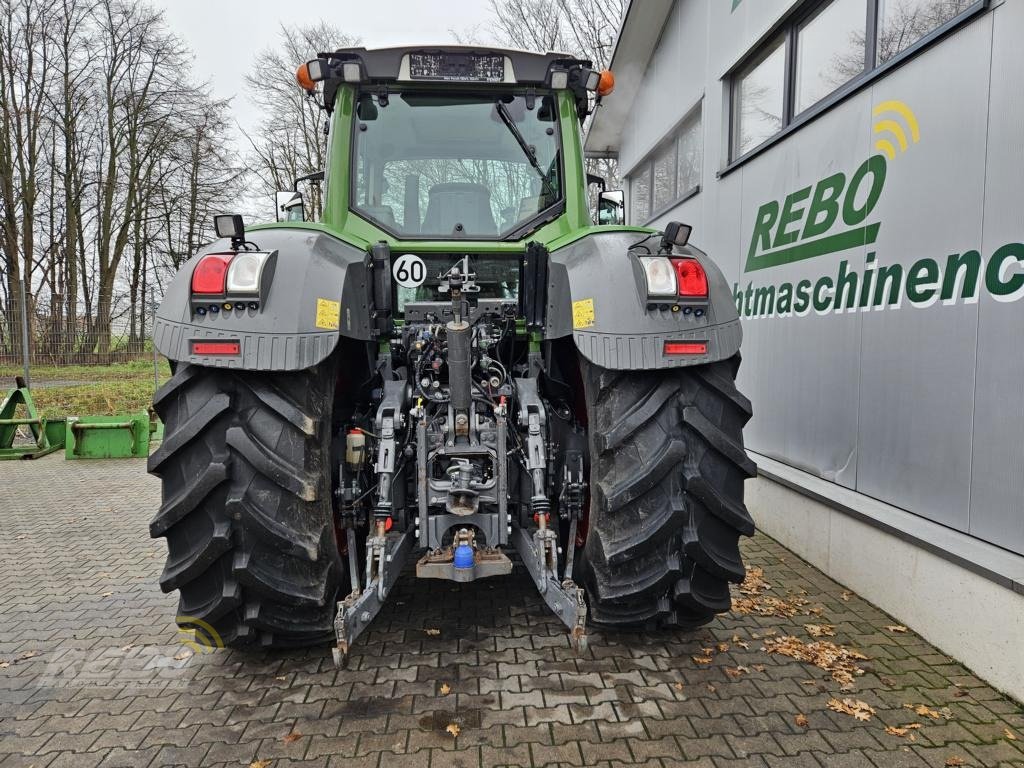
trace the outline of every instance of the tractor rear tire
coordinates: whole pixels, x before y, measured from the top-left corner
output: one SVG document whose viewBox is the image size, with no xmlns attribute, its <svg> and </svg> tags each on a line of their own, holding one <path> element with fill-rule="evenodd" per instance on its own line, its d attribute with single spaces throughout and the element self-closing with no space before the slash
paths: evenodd
<svg viewBox="0 0 1024 768">
<path fill-rule="evenodd" d="M 178 625 L 195 631 L 197 642 L 206 645 L 290 647 L 318 644 L 330 640 L 338 590 L 345 568 L 335 538 L 332 506 L 330 448 L 336 362 L 333 357 L 309 370 L 291 373 L 232 371 L 179 363 L 171 380 L 158 391 L 153 405 L 166 426 L 163 442 L 150 458 L 148 470 L 162 479 L 162 505 L 150 525 L 151 536 L 167 538 L 168 558 L 159 583 L 164 592 L 179 590 Z"/>
<path fill-rule="evenodd" d="M 586 589 L 591 622 L 605 627 L 690 628 L 700 626 L 731 607 L 729 583 L 740 583 L 746 574 L 739 550 L 739 536 L 752 536 L 755 526 L 743 503 L 744 480 L 755 475 L 756 467 L 743 450 L 742 428 L 752 414 L 750 402 L 735 387 L 739 355 L 729 360 L 693 367 L 651 371 L 611 371 L 581 360 L 588 414 L 591 467 L 591 495 L 588 533 L 576 572 Z"/>
</svg>

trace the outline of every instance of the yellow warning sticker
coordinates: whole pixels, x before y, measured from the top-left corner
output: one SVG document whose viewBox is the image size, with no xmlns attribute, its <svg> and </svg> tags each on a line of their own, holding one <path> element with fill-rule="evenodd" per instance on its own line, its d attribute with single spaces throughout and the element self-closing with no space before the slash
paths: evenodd
<svg viewBox="0 0 1024 768">
<path fill-rule="evenodd" d="M 573 325 L 574 329 L 581 329 L 594 326 L 595 322 L 595 317 L 594 300 L 591 298 L 574 301 L 572 305 Z"/>
<path fill-rule="evenodd" d="M 322 298 L 318 298 L 316 308 L 316 317 L 315 324 L 317 328 L 329 330 L 338 330 L 340 317 L 340 302 Z"/>
</svg>

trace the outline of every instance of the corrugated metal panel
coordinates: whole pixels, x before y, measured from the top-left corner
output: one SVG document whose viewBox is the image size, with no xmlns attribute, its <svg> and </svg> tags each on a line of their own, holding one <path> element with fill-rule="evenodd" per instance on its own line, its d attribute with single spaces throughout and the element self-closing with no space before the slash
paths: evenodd
<svg viewBox="0 0 1024 768">
<path fill-rule="evenodd" d="M 1024 399 L 1021 394 L 1024 377 L 1024 308 L 1022 302 L 1000 303 L 985 295 L 980 302 L 971 493 L 970 533 L 1024 554 Z M 1006 243 L 1024 241 L 1024 93 L 1020 78 L 1024 68 L 1024 52 L 1019 35 L 1024 26 L 1024 5 L 1019 0 L 1000 6 L 994 26 L 989 117 L 983 253 L 988 257 Z"/>
<path fill-rule="evenodd" d="M 902 308 L 864 314 L 860 456 L 857 487 L 860 491 L 966 532 L 968 520 L 977 320 L 977 305 L 963 304 L 914 308 L 905 300 Z M 984 190 L 988 65 L 987 52 L 992 16 L 974 22 L 872 88 L 875 105 L 895 98 L 910 105 L 920 126 L 921 139 L 890 162 L 884 192 L 875 210 L 882 225 L 876 247 L 880 264 L 902 264 L 905 274 L 919 258 L 930 257 L 944 266 L 947 255 L 980 246 Z"/>
<path fill-rule="evenodd" d="M 747 444 L 754 450 L 782 459 L 804 470 L 852 488 L 856 480 L 860 355 L 860 315 L 843 313 L 820 315 L 811 310 L 807 315 L 744 320 L 744 368 L 741 381 L 756 410 L 748 429 Z M 759 207 L 769 201 L 782 200 L 790 193 L 809 186 L 840 170 L 850 175 L 869 155 L 870 107 L 868 94 L 860 95 L 801 131 L 799 141 L 789 141 L 742 168 L 743 190 L 741 231 L 745 236 L 741 245 L 744 264 Z M 862 270 L 865 250 L 861 247 L 819 258 L 741 274 L 739 288 L 777 286 L 785 282 L 795 285 L 802 279 L 837 275 L 841 261 Z"/>
</svg>

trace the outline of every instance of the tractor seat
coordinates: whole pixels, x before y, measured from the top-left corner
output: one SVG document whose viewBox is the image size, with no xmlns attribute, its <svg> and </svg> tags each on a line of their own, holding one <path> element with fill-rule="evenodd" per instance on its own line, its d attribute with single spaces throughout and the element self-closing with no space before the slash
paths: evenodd
<svg viewBox="0 0 1024 768">
<path fill-rule="evenodd" d="M 497 228 L 490 205 L 490 191 L 482 184 L 459 182 L 433 185 L 429 191 L 429 199 L 421 231 L 423 235 L 448 236 L 454 233 L 457 225 L 462 224 L 462 233 L 469 235 L 488 236 L 494 237 L 497 233 Z"/>
</svg>

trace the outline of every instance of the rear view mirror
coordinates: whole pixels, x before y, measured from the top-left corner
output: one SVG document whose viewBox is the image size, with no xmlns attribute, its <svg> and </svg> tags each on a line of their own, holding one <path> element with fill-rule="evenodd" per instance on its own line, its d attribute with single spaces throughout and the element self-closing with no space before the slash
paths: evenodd
<svg viewBox="0 0 1024 768">
<path fill-rule="evenodd" d="M 621 225 L 625 223 L 625 201 L 624 190 L 611 190 L 599 192 L 597 207 L 597 223 L 603 225 Z"/>
<path fill-rule="evenodd" d="M 276 193 L 276 221 L 304 221 L 304 205 L 302 193 L 295 191 L 280 191 Z"/>
</svg>

